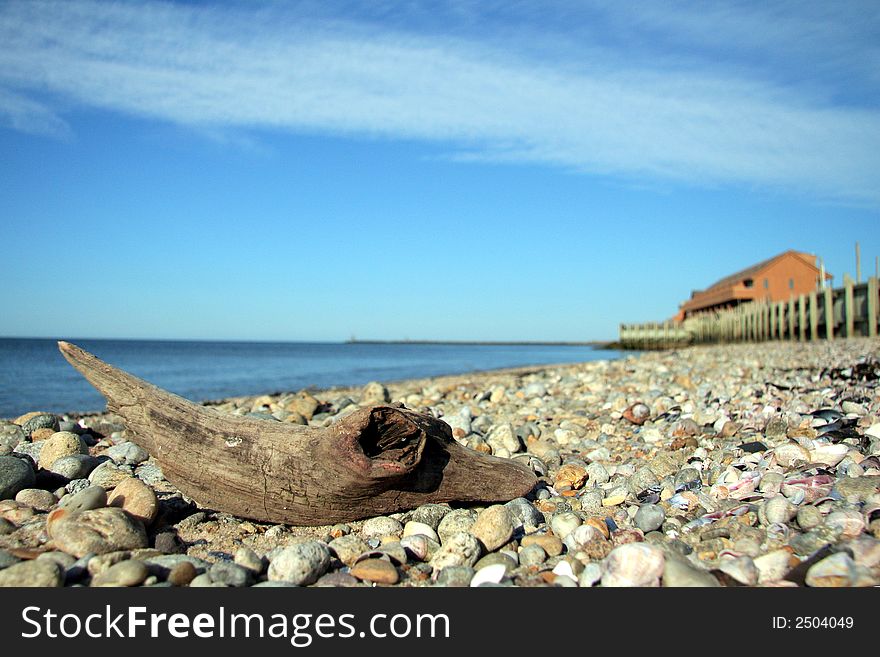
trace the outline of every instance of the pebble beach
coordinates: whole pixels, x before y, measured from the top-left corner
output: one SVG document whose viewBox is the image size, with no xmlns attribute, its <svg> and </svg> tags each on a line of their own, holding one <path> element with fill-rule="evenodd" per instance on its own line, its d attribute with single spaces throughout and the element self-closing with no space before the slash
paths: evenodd
<svg viewBox="0 0 880 657">
<path fill-rule="evenodd" d="M 406 512 L 324 527 L 270 525 L 200 507 L 165 480 L 159 466 L 133 441 L 120 417 L 109 415 L 50 414 L 40 410 L 0 421 L 0 586 L 74 586 L 583 587 L 859 587 L 880 586 L 880 339 L 859 338 L 827 342 L 723 345 L 644 353 L 610 361 L 532 367 L 317 391 L 300 391 L 206 402 L 223 413 L 258 416 L 266 421 L 328 426 L 362 406 L 394 401 L 446 420 L 458 442 L 477 451 L 520 461 L 536 473 L 539 483 L 529 496 L 490 506 L 428 504 Z"/>
</svg>

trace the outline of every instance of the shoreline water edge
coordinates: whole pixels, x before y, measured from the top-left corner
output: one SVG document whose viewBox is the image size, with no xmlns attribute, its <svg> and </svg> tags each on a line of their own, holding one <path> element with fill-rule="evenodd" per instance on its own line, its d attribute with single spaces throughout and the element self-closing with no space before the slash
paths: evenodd
<svg viewBox="0 0 880 657">
<path fill-rule="evenodd" d="M 540 483 L 527 497 L 492 506 L 428 504 L 409 511 L 331 526 L 305 527 L 267 524 L 200 507 L 170 485 L 151 456 L 132 441 L 116 415 L 30 413 L 0 423 L 0 586 L 558 586 L 877 586 L 880 578 L 880 340 L 863 338 L 828 342 L 703 346 L 573 364 L 532 366 L 343 388 L 230 398 L 205 403 L 220 412 L 313 426 L 329 426 L 363 405 L 397 402 L 446 420 L 458 442 L 476 451 L 517 460 L 534 471 Z"/>
</svg>

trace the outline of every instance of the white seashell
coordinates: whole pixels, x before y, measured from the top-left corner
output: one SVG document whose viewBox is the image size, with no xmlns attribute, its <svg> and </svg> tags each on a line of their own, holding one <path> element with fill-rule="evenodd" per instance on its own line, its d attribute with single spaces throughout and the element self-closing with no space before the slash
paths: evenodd
<svg viewBox="0 0 880 657">
<path fill-rule="evenodd" d="M 606 539 L 599 529 L 591 525 L 581 525 L 576 528 L 567 535 L 563 541 L 570 552 L 576 552 L 589 543 L 595 541 L 604 541 Z"/>
<path fill-rule="evenodd" d="M 400 545 L 409 553 L 413 555 L 417 560 L 422 561 L 427 557 L 429 550 L 429 546 L 427 537 L 421 534 L 415 534 L 417 535 L 406 536 L 400 541 Z"/>
<path fill-rule="evenodd" d="M 737 581 L 748 586 L 753 586 L 758 583 L 759 576 L 759 572 L 751 557 L 747 556 L 740 556 L 738 557 L 721 559 L 717 568 Z"/>
<path fill-rule="evenodd" d="M 815 587 L 847 587 L 851 585 L 856 577 L 856 569 L 851 557 L 846 552 L 838 552 L 814 564 L 807 572 L 805 581 L 808 586 Z"/>
<path fill-rule="evenodd" d="M 774 449 L 775 460 L 778 464 L 786 467 L 791 465 L 797 461 L 802 461 L 806 463 L 810 462 L 811 456 L 809 451 L 802 446 L 793 442 L 789 442 Z"/>
<path fill-rule="evenodd" d="M 571 578 L 576 580 L 576 577 L 570 563 L 566 560 L 562 560 L 554 568 L 552 572 L 558 576 L 562 576 Z"/>
<path fill-rule="evenodd" d="M 585 566 L 578 579 L 578 583 L 580 587 L 591 587 L 600 581 L 603 573 L 602 565 L 598 562 L 588 562 Z"/>
<path fill-rule="evenodd" d="M 791 569 L 790 561 L 792 556 L 789 551 L 780 549 L 762 555 L 754 559 L 754 564 L 758 571 L 759 575 L 759 583 L 771 582 L 781 580 Z"/>
<path fill-rule="evenodd" d="M 812 462 L 826 464 L 830 466 L 836 466 L 843 460 L 849 450 L 848 446 L 841 444 L 818 444 L 810 453 Z"/>
<path fill-rule="evenodd" d="M 632 543 L 618 546 L 604 559 L 605 571 L 601 580 L 603 587 L 655 587 L 659 586 L 665 563 L 665 557 L 661 550 L 651 545 L 643 543 Z"/>
<path fill-rule="evenodd" d="M 440 542 L 439 537 L 434 529 L 429 525 L 415 521 L 408 521 L 404 527 L 403 532 L 403 536 L 405 537 L 417 535 L 423 535 L 437 542 Z"/>
<path fill-rule="evenodd" d="M 788 522 L 793 518 L 797 511 L 796 507 L 787 499 L 782 494 L 769 499 L 765 502 L 763 511 L 769 525 L 770 524 L 784 524 Z"/>
<path fill-rule="evenodd" d="M 865 519 L 862 513 L 858 511 L 850 509 L 846 509 L 832 512 L 825 518 L 825 524 L 830 527 L 836 527 L 841 529 L 843 538 L 854 538 L 860 535 L 865 528 Z"/>
<path fill-rule="evenodd" d="M 485 567 L 476 572 L 470 583 L 470 587 L 478 587 L 485 583 L 498 584 L 503 580 L 506 572 L 506 568 L 504 564 L 494 564 Z"/>
</svg>

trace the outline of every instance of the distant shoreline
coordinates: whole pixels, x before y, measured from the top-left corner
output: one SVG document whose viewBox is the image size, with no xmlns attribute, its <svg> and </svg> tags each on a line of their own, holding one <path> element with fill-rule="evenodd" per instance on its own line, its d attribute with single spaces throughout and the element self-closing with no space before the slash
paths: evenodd
<svg viewBox="0 0 880 657">
<path fill-rule="evenodd" d="M 598 348 L 603 348 L 610 343 L 598 341 L 585 341 L 581 342 L 569 341 L 473 341 L 465 340 L 461 341 L 449 340 L 372 340 L 348 339 L 344 344 L 376 344 L 399 345 L 442 345 L 465 346 L 588 346 Z"/>
</svg>

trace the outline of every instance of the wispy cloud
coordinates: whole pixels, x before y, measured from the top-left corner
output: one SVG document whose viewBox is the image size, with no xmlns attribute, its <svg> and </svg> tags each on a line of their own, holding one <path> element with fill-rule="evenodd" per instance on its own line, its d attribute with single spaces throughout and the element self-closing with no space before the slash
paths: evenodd
<svg viewBox="0 0 880 657">
<path fill-rule="evenodd" d="M 807 84 L 795 72 L 808 47 L 783 45 L 773 50 L 770 31 L 755 32 L 762 17 L 744 9 L 725 10 L 716 36 L 721 40 L 751 35 L 735 57 L 718 59 L 704 34 L 713 25 L 680 8 L 662 15 L 645 7 L 610 13 L 596 8 L 554 25 L 512 20 L 480 35 L 472 4 L 449 4 L 449 12 L 463 18 L 449 30 L 419 29 L 418 12 L 410 12 L 408 23 L 381 23 L 375 16 L 341 21 L 313 12 L 285 13 L 273 6 L 259 11 L 157 4 L 61 3 L 4 3 L 0 11 L 0 112 L 16 130 L 57 133 L 66 129 L 61 108 L 74 104 L 164 120 L 205 131 L 248 128 L 422 139 L 444 143 L 463 158 L 546 164 L 637 181 L 673 179 L 693 184 L 744 184 L 873 205 L 880 202 L 880 120 L 868 69 L 852 63 L 846 78 L 867 86 L 865 95 L 842 103 L 840 91 L 823 88 L 829 70 Z M 781 21 L 776 36 L 786 41 L 815 32 L 816 43 L 838 43 L 820 28 L 829 16 Z M 791 75 L 766 75 L 741 52 L 745 47 L 776 53 Z M 877 62 L 877 50 L 868 38 L 834 49 L 834 71 L 840 72 L 856 51 Z M 621 42 L 603 38 L 589 25 L 620 26 Z M 670 47 L 627 46 L 638 36 L 652 35 Z M 591 38 L 578 41 L 579 27 Z"/>
</svg>

